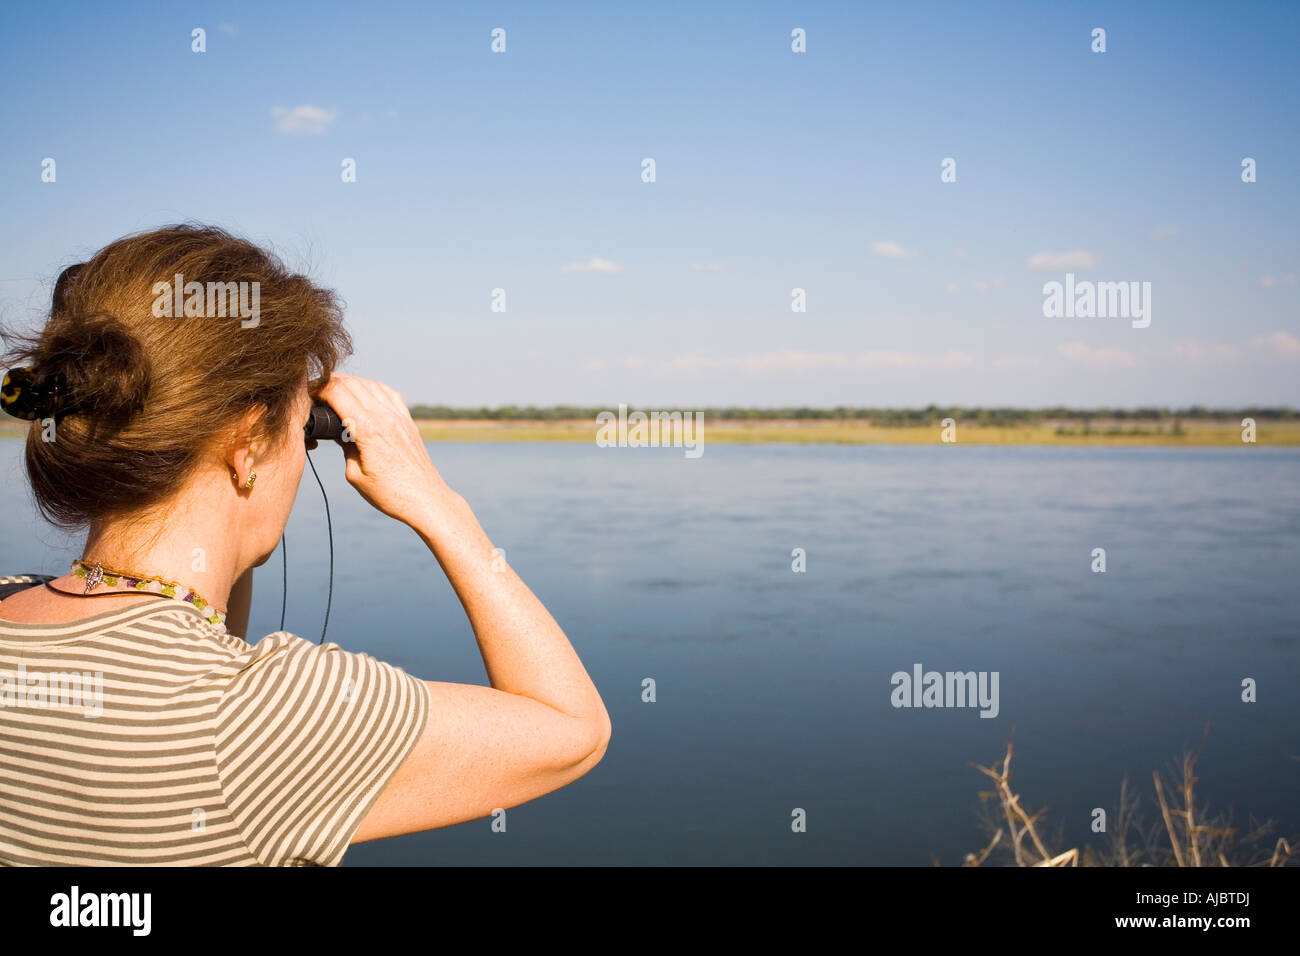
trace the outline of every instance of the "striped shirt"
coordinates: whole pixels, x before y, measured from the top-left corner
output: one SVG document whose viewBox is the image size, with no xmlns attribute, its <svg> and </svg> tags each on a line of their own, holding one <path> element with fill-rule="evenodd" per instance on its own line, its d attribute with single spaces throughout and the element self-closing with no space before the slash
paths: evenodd
<svg viewBox="0 0 1300 956">
<path fill-rule="evenodd" d="M 70 622 L 53 624 L 0 621 L 0 865 L 338 865 L 363 818 L 421 735 L 430 709 L 426 685 L 401 669 L 329 642 L 318 645 L 283 631 L 268 635 L 252 645 L 209 624 L 192 604 L 160 598 Z"/>
</svg>

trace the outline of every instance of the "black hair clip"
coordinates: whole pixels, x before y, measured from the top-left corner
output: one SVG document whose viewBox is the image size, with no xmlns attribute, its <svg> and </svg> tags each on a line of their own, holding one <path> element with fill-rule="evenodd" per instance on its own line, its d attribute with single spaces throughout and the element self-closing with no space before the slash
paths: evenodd
<svg viewBox="0 0 1300 956">
<path fill-rule="evenodd" d="M 46 376 L 38 380 L 29 367 L 19 367 L 6 372 L 0 387 L 0 407 L 11 416 L 30 421 L 52 418 L 58 420 L 65 412 L 66 379 L 62 373 Z"/>
</svg>

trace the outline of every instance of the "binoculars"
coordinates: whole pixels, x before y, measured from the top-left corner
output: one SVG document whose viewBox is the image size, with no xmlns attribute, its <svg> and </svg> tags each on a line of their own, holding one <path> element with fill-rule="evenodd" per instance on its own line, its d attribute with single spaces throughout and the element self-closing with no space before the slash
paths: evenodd
<svg viewBox="0 0 1300 956">
<path fill-rule="evenodd" d="M 344 423 L 329 405 L 318 402 L 313 404 L 308 420 L 304 426 L 304 434 L 305 440 L 327 441 L 331 440 L 338 441 L 344 433 Z"/>
</svg>

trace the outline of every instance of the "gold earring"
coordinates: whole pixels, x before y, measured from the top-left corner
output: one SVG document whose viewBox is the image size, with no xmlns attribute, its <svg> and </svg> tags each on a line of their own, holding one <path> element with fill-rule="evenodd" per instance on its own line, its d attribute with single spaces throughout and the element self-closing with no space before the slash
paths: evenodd
<svg viewBox="0 0 1300 956">
<path fill-rule="evenodd" d="M 246 482 L 245 487 L 251 489 L 253 485 L 256 478 L 256 472 L 251 472 Z"/>
</svg>

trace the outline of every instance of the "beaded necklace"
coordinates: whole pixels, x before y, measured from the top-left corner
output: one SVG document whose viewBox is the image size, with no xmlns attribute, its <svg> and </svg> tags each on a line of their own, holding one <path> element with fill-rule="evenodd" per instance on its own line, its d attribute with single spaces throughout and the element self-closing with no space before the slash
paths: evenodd
<svg viewBox="0 0 1300 956">
<path fill-rule="evenodd" d="M 123 572 L 105 568 L 99 561 L 91 565 L 80 558 L 72 562 L 71 572 L 87 581 L 85 594 L 89 595 L 92 590 L 102 583 L 110 587 L 124 586 L 140 592 L 153 593 L 187 602 L 204 614 L 208 622 L 218 627 L 225 633 L 226 612 L 220 611 L 204 599 L 194 590 L 183 585 L 156 577 L 141 576 L 132 572 Z"/>
</svg>

